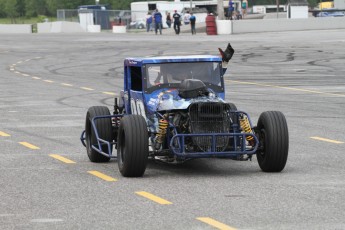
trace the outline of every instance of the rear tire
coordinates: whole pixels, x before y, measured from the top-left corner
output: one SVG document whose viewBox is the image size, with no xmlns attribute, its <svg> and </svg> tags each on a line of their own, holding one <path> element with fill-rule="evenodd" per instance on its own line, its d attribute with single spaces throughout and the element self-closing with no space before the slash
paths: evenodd
<svg viewBox="0 0 345 230">
<path fill-rule="evenodd" d="M 109 109 L 104 106 L 94 106 L 89 108 L 86 116 L 85 129 L 86 147 L 88 156 L 91 162 L 107 162 L 111 159 L 97 152 L 96 150 L 92 149 L 92 145 L 98 145 L 94 129 L 92 127 L 91 120 L 97 116 L 101 116 L 110 115 Z M 112 137 L 112 127 L 111 118 L 104 118 L 95 121 L 95 125 L 98 132 L 99 138 L 103 139 L 107 141 L 112 142 L 113 138 Z M 107 144 L 102 146 L 102 151 L 108 153 L 108 148 Z M 107 154 L 111 155 L 111 152 Z"/>
<path fill-rule="evenodd" d="M 118 132 L 118 142 L 117 152 L 118 166 L 121 173 L 124 177 L 142 177 L 146 169 L 148 158 L 149 151 L 148 136 L 147 124 L 144 118 L 140 115 L 127 115 L 122 118 L 121 121 Z"/>
<path fill-rule="evenodd" d="M 287 123 L 285 117 L 281 112 L 277 111 L 268 111 L 261 114 L 258 121 L 256 132 L 259 137 L 260 145 L 263 149 L 257 151 L 257 158 L 260 168 L 265 172 L 279 172 L 283 170 L 286 164 L 288 155 L 289 143 L 289 137 Z"/>
</svg>

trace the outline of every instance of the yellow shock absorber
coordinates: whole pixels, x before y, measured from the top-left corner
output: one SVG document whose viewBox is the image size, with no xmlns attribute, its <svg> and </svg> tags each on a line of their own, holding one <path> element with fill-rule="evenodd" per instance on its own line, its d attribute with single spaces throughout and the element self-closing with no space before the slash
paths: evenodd
<svg viewBox="0 0 345 230">
<path fill-rule="evenodd" d="M 245 116 L 244 116 L 238 120 L 240 120 L 240 126 L 241 126 L 243 131 L 247 133 L 252 133 L 252 131 L 248 118 Z M 248 141 L 252 141 L 253 139 L 253 137 L 251 136 L 247 136 L 246 139 Z"/>
<path fill-rule="evenodd" d="M 161 145 L 162 144 L 164 139 L 167 132 L 167 129 L 169 124 L 167 120 L 165 119 L 161 119 L 160 121 L 159 119 L 159 123 L 158 125 L 159 129 L 156 137 L 155 149 L 160 149 Z"/>
</svg>

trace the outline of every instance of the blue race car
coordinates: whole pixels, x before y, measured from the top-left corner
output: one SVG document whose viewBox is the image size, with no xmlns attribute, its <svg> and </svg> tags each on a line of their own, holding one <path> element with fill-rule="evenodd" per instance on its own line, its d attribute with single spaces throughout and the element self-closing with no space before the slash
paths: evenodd
<svg viewBox="0 0 345 230">
<path fill-rule="evenodd" d="M 89 159 L 93 162 L 106 162 L 113 158 L 117 158 L 119 170 L 124 177 L 138 177 L 143 176 L 149 158 L 169 163 L 182 163 L 188 160 L 198 158 L 228 158 L 241 161 L 251 160 L 255 153 L 260 167 L 264 172 L 279 172 L 284 169 L 288 155 L 289 139 L 287 123 L 284 115 L 278 111 L 263 112 L 260 116 L 257 125 L 253 126 L 248 114 L 238 110 L 234 104 L 225 102 L 224 74 L 234 51 L 229 43 L 226 50 L 219 49 L 221 56 L 200 55 L 196 56 L 164 56 L 145 58 L 125 58 L 124 63 L 124 88 L 115 100 L 113 114 L 104 106 L 94 106 L 89 108 L 86 115 L 85 129 L 82 133 L 81 138 L 82 143 L 86 148 Z M 117 150 L 117 154 L 113 156 L 113 149 Z"/>
</svg>

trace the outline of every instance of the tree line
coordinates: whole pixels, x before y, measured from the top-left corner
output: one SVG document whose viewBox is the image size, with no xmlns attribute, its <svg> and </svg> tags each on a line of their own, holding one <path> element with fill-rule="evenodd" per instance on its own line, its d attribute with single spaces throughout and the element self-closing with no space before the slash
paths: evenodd
<svg viewBox="0 0 345 230">
<path fill-rule="evenodd" d="M 0 17 L 4 18 L 5 17 L 11 18 L 20 17 L 36 17 L 40 15 L 50 16 L 55 17 L 56 15 L 57 9 L 77 9 L 78 6 L 83 5 L 94 5 L 96 0 L 0 0 Z M 107 4 L 111 9 L 120 10 L 130 10 L 130 3 L 136 1 L 146 1 L 144 0 L 100 0 L 99 3 L 102 4 Z"/>
<path fill-rule="evenodd" d="M 42 15 L 53 17 L 57 16 L 56 15 L 57 9 L 77 9 L 78 6 L 83 5 L 94 5 L 96 0 L 0 0 L 0 18 L 9 18 L 13 19 L 17 17 L 36 17 Z M 136 1 L 148 1 L 146 0 L 100 0 L 99 3 L 102 4 L 107 4 L 111 9 L 118 10 L 130 10 L 130 3 Z M 275 5 L 277 0 L 248 0 L 249 8 L 253 5 Z M 319 0 L 308 0 L 310 6 L 316 6 L 318 1 Z M 287 0 L 279 0 L 279 4 L 286 4 Z M 184 0 L 189 1 L 191 0 Z"/>
</svg>

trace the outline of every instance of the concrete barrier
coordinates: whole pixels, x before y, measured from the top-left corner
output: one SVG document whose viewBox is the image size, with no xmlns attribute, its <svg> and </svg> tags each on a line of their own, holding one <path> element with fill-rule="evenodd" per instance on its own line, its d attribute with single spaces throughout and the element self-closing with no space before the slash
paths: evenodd
<svg viewBox="0 0 345 230">
<path fill-rule="evenodd" d="M 232 25 L 231 20 L 216 20 L 217 32 L 218 35 L 231 34 L 232 32 Z"/>
<path fill-rule="evenodd" d="M 51 31 L 53 33 L 75 33 L 86 32 L 81 26 L 80 24 L 76 22 L 59 21 L 57 22 L 52 22 L 52 26 Z"/>
<path fill-rule="evenodd" d="M 113 26 L 113 33 L 126 33 L 126 26 Z"/>
<path fill-rule="evenodd" d="M 99 25 L 88 25 L 87 28 L 87 32 L 96 33 L 100 33 L 101 31 L 101 26 Z"/>
<path fill-rule="evenodd" d="M 32 25 L 30 24 L 0 24 L 0 33 L 13 33 L 28 34 L 32 33 Z"/>
<path fill-rule="evenodd" d="M 48 22 L 46 23 L 37 23 L 37 33 L 51 33 L 51 31 L 52 23 Z"/>
<path fill-rule="evenodd" d="M 55 22 L 39 23 L 37 25 L 37 33 L 75 33 L 86 32 L 81 26 L 79 23 L 73 22 L 61 21 L 57 21 L 59 22 Z"/>
<path fill-rule="evenodd" d="M 232 30 L 229 34 L 245 33 L 260 32 L 272 32 L 295 31 L 313 30 L 334 29 L 345 29 L 345 17 L 331 17 L 327 18 L 319 18 L 297 19 L 280 19 L 246 20 L 231 20 L 231 26 Z"/>
</svg>

